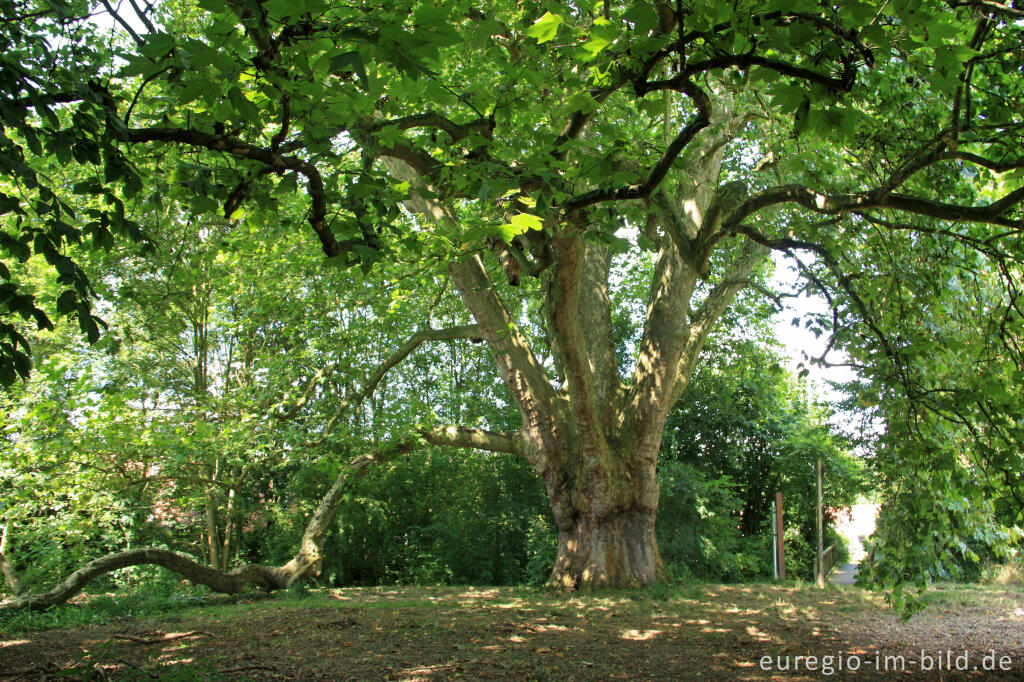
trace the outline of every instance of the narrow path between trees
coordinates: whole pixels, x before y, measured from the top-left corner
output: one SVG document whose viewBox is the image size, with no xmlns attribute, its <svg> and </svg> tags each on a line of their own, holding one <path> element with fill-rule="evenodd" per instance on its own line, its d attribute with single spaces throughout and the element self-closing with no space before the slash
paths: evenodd
<svg viewBox="0 0 1024 682">
<path fill-rule="evenodd" d="M 859 564 L 845 563 L 847 564 L 840 564 L 832 573 L 829 578 L 830 583 L 840 585 L 854 585 L 859 571 Z"/>
</svg>

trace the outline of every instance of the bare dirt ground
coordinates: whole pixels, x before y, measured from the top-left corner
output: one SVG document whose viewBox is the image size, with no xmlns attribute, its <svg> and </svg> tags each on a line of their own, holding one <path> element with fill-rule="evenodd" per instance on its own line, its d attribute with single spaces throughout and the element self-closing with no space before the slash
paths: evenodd
<svg viewBox="0 0 1024 682">
<path fill-rule="evenodd" d="M 538 680 L 989 679 L 1024 679 L 1024 591 L 1018 588 L 961 588 L 940 590 L 932 607 L 903 624 L 878 596 L 853 587 L 831 587 L 822 593 L 810 587 L 698 585 L 649 594 L 626 592 L 574 597 L 516 588 L 362 588 L 315 592 L 301 598 L 285 596 L 206 605 L 152 619 L 122 618 L 108 625 L 0 635 L 0 680 L 98 679 L 351 680 Z"/>
</svg>

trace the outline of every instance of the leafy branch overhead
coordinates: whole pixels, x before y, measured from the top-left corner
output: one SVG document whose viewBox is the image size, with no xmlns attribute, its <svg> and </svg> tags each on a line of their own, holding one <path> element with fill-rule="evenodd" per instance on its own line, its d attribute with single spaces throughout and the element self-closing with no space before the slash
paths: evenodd
<svg viewBox="0 0 1024 682">
<path fill-rule="evenodd" d="M 1010 186 L 985 207 L 896 189 L 933 164 L 971 164 L 994 171 L 1019 169 L 1021 163 L 992 131 L 1020 132 L 1012 104 L 1017 93 L 992 86 L 1019 38 L 1008 18 L 1015 10 L 997 3 L 891 3 L 880 9 L 860 1 L 824 8 L 813 3 L 761 3 L 747 8 L 661 2 L 614 6 L 601 14 L 552 6 L 538 17 L 498 5 L 467 9 L 454 4 L 382 7 L 372 13 L 317 4 L 206 2 L 197 11 L 205 28 L 199 33 L 159 26 L 158 17 L 111 14 L 130 34 L 122 62 L 113 63 L 95 27 L 71 4 L 41 15 L 32 27 L 4 22 L 12 48 L 4 57 L 5 172 L 10 182 L 1 199 L 12 224 L 2 237 L 6 253 L 19 261 L 36 252 L 46 258 L 68 288 L 56 312 L 75 315 L 93 340 L 98 336 L 98 319 L 90 313 L 88 280 L 65 253 L 65 245 L 86 238 L 109 248 L 111 231 L 145 239 L 123 203 L 169 169 L 149 165 L 175 145 L 180 172 L 171 178 L 189 187 L 193 210 L 211 210 L 218 200 L 229 218 L 240 218 L 284 188 L 302 186 L 309 197 L 307 221 L 328 257 L 359 260 L 392 248 L 383 236 L 398 217 L 402 188 L 389 181 L 376 159 L 391 157 L 410 164 L 427 182 L 423 189 L 446 201 L 476 202 L 479 225 L 460 236 L 474 245 L 499 224 L 504 242 L 523 230 L 522 212 L 557 225 L 593 205 L 648 200 L 720 112 L 707 80 L 728 76 L 770 106 L 752 111 L 767 130 L 792 111 L 797 129 L 819 133 L 804 149 L 844 139 L 891 154 L 881 128 L 890 114 L 874 106 L 894 94 L 892 81 L 922 78 L 952 103 L 929 141 L 904 140 L 876 187 L 822 203 L 830 191 L 802 183 L 760 188 L 731 222 L 778 204 L 794 204 L 820 212 L 891 209 L 950 219 L 1020 225 L 1012 213 L 1023 197 Z M 49 325 L 44 309 L 8 277 L 7 311 Z M 27 373 L 26 340 L 8 324 L 3 357 Z M 629 111 L 641 113 L 639 128 L 664 127 L 664 135 L 637 137 Z M 698 259 L 717 237 L 710 232 L 690 241 Z M 55 175 L 82 174 L 73 196 Z M 669 110 L 650 94 L 680 93 Z M 66 46 L 50 47 L 49 34 L 66 35 Z M 488 88 L 475 87 L 473 78 L 490 78 Z"/>
</svg>

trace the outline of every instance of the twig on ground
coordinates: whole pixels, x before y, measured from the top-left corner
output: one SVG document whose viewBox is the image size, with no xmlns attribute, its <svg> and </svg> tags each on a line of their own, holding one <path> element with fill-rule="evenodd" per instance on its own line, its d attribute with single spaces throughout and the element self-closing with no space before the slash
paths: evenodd
<svg viewBox="0 0 1024 682">
<path fill-rule="evenodd" d="M 204 635 L 216 639 L 216 635 L 206 631 L 198 630 L 183 633 L 179 633 L 171 635 L 164 635 L 157 637 L 142 637 L 126 634 L 115 634 L 111 637 L 119 639 L 141 644 L 151 644 L 174 641 L 180 639 L 192 636 Z"/>
</svg>

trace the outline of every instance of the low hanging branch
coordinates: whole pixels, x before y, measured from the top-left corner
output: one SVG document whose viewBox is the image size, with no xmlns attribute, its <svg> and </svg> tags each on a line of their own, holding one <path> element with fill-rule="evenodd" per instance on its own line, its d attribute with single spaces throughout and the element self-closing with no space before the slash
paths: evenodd
<svg viewBox="0 0 1024 682">
<path fill-rule="evenodd" d="M 228 572 L 206 566 L 185 555 L 163 548 L 143 548 L 110 554 L 88 562 L 52 589 L 43 593 L 32 593 L 26 588 L 12 562 L 5 557 L 8 535 L 6 525 L 0 538 L 0 569 L 15 599 L 1 608 L 39 610 L 65 603 L 96 578 L 115 570 L 138 565 L 156 565 L 167 569 L 197 584 L 203 584 L 218 592 L 234 594 L 252 585 L 267 591 L 286 588 L 315 571 L 323 556 L 323 547 L 326 535 L 347 489 L 372 466 L 409 452 L 423 443 L 517 454 L 521 454 L 519 433 L 510 434 L 458 426 L 445 426 L 421 430 L 414 436 L 356 458 L 344 466 L 316 508 L 306 527 L 295 556 L 282 566 L 249 564 Z M 440 330 L 430 329 L 419 331 L 371 373 L 358 397 L 361 401 L 373 392 L 385 374 L 426 341 L 476 337 L 481 331 L 476 324 Z M 300 402 L 308 397 L 309 387 Z"/>
<path fill-rule="evenodd" d="M 361 389 L 355 394 L 340 402 L 337 408 L 328 420 L 318 439 L 305 445 L 315 447 L 325 443 L 342 415 L 352 408 L 357 407 L 373 393 L 386 374 L 426 341 L 451 341 L 461 339 L 478 339 L 481 335 L 480 327 L 476 323 L 443 329 L 424 329 L 415 333 L 396 351 L 387 358 L 368 376 Z M 311 397 L 316 386 L 337 369 L 338 363 L 331 363 L 320 371 L 312 378 L 301 396 L 291 408 L 274 416 L 282 421 L 294 418 Z"/>
<path fill-rule="evenodd" d="M 139 565 L 157 565 L 178 574 L 194 583 L 205 585 L 219 593 L 236 594 L 251 585 L 267 591 L 287 588 L 315 571 L 323 556 L 323 547 L 327 532 L 346 493 L 354 482 L 368 471 L 370 467 L 409 452 L 420 445 L 420 438 L 431 444 L 513 453 L 520 453 L 519 435 L 463 427 L 450 426 L 435 428 L 422 432 L 419 437 L 407 439 L 375 452 L 357 457 L 344 466 L 314 512 L 305 529 L 296 556 L 281 566 L 250 564 L 228 572 L 206 566 L 183 554 L 160 548 L 143 548 L 110 554 L 88 562 L 48 592 L 32 593 L 26 589 L 12 563 L 0 551 L 0 567 L 15 599 L 0 609 L 27 609 L 40 610 L 65 603 L 80 592 L 94 579 L 118 569 Z M 8 531 L 5 526 L 1 545 L 6 545 Z"/>
<path fill-rule="evenodd" d="M 412 449 L 416 442 L 409 441 L 397 444 L 388 449 L 358 457 L 344 466 L 329 490 L 321 500 L 306 528 L 297 553 L 290 561 L 281 566 L 250 564 L 228 572 L 218 570 L 199 563 L 187 556 L 170 550 L 158 548 L 143 548 L 110 554 L 88 562 L 48 592 L 32 593 L 25 588 L 11 562 L 0 552 L 0 566 L 15 599 L 0 608 L 41 610 L 64 603 L 80 592 L 94 579 L 115 570 L 138 565 L 156 565 L 167 569 L 197 584 L 206 585 L 216 592 L 235 594 L 252 585 L 267 591 L 285 588 L 307 576 L 316 566 L 322 557 L 324 538 L 345 493 L 354 481 L 366 473 L 370 465 L 378 464 Z"/>
</svg>

